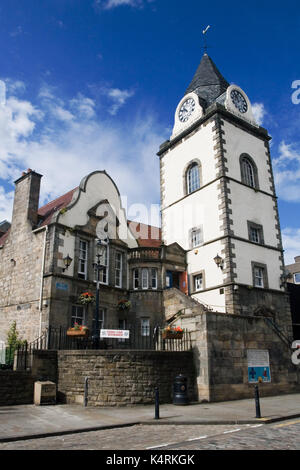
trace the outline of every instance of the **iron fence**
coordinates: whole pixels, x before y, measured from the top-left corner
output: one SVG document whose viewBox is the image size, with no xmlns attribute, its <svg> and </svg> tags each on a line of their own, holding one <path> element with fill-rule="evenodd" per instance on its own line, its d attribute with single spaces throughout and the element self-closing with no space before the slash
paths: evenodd
<svg viewBox="0 0 300 470">
<path fill-rule="evenodd" d="M 67 336 L 68 329 L 61 327 L 57 328 L 53 327 L 49 327 L 43 334 L 43 335 L 32 342 L 18 347 L 16 356 L 15 367 L 19 370 L 31 370 L 32 355 L 33 351 L 38 350 L 96 350 L 94 349 L 107 350 L 111 349 L 120 350 L 146 350 L 169 351 L 187 351 L 191 349 L 192 345 L 189 331 L 183 331 L 182 339 L 163 339 L 162 330 L 159 326 L 149 326 L 146 330 L 141 328 L 141 324 L 130 324 L 126 330 L 130 332 L 127 338 L 113 337 L 105 338 L 101 338 L 101 329 L 99 341 L 95 341 L 91 336 L 81 337 Z M 105 330 L 125 330 L 114 325 L 106 325 Z"/>
</svg>

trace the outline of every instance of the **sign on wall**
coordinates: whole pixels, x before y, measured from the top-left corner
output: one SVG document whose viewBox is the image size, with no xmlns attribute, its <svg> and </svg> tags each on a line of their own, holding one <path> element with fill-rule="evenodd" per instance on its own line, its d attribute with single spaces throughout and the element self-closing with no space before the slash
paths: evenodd
<svg viewBox="0 0 300 470">
<path fill-rule="evenodd" d="M 261 382 L 270 383 L 271 381 L 270 367 L 269 358 L 269 354 L 268 350 L 263 350 L 250 349 L 247 350 L 248 368 L 248 383 L 256 383 Z"/>
<path fill-rule="evenodd" d="M 112 338 L 125 339 L 129 339 L 129 330 L 113 330 L 101 329 L 100 336 L 102 338 Z"/>
</svg>

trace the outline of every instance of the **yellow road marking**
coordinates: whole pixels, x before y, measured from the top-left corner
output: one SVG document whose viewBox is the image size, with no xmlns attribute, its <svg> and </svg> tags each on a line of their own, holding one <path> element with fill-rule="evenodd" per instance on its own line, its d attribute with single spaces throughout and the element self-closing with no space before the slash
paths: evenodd
<svg viewBox="0 0 300 470">
<path fill-rule="evenodd" d="M 275 425 L 272 427 L 276 428 L 288 426 L 295 424 L 296 424 L 300 423 L 300 420 L 295 420 L 297 421 L 289 421 L 291 422 Z"/>
</svg>

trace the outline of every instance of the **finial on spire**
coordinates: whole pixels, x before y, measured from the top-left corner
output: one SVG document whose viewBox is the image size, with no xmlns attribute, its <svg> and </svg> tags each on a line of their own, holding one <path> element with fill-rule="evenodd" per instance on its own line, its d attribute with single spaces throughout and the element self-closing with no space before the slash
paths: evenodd
<svg viewBox="0 0 300 470">
<path fill-rule="evenodd" d="M 209 24 L 206 28 L 206 29 L 203 30 L 202 33 L 204 37 L 204 52 L 207 53 L 207 47 L 206 34 L 210 27 L 210 26 Z"/>
</svg>

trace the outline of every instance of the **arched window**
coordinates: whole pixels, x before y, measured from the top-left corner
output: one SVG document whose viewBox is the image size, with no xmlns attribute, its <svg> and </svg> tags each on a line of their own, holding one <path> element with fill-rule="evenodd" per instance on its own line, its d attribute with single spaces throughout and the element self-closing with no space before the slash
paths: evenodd
<svg viewBox="0 0 300 470">
<path fill-rule="evenodd" d="M 187 192 L 187 194 L 189 194 L 200 188 L 200 176 L 199 165 L 196 163 L 192 163 L 189 167 L 186 174 Z"/>
<path fill-rule="evenodd" d="M 247 185 L 254 188 L 258 188 L 258 184 L 257 169 L 255 164 L 253 160 L 248 155 L 244 154 L 242 154 L 240 158 L 241 172 L 241 174 L 242 182 Z"/>
</svg>

